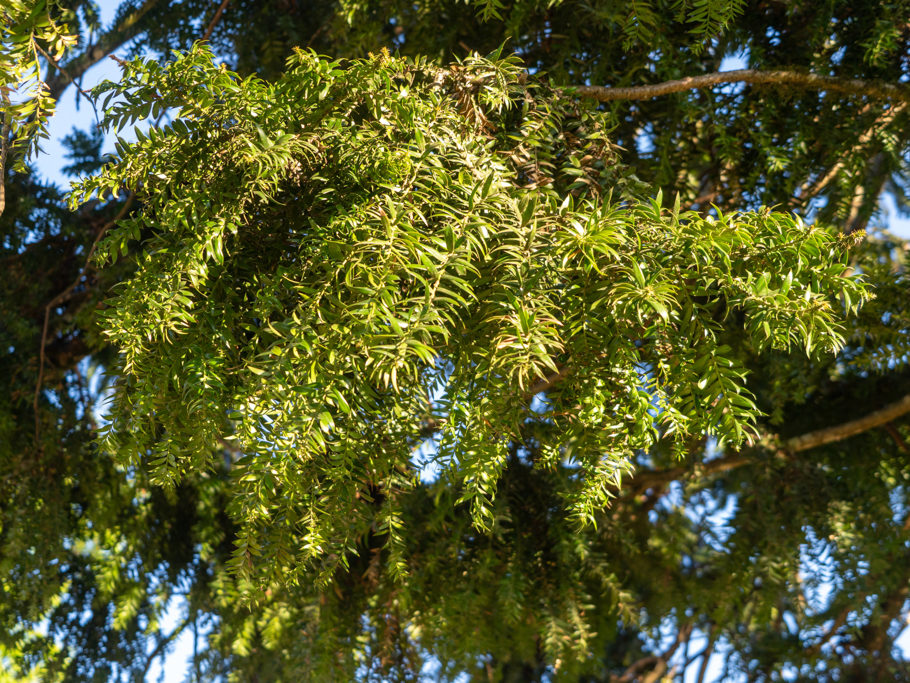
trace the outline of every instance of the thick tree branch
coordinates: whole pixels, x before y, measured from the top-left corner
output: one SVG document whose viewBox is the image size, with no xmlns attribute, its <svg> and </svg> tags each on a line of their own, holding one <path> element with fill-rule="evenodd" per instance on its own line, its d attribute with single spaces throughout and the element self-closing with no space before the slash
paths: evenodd
<svg viewBox="0 0 910 683">
<path fill-rule="evenodd" d="M 797 453 L 828 444 L 837 442 L 880 426 L 893 428 L 889 423 L 894 419 L 910 413 L 910 393 L 900 399 L 861 418 L 848 422 L 800 435 L 787 440 L 782 445 L 782 450 L 791 453 Z M 633 493 L 664 485 L 681 478 L 692 470 L 692 466 L 678 466 L 661 470 L 639 471 L 623 484 L 622 488 Z M 754 463 L 756 459 L 737 453 L 709 461 L 698 465 L 702 473 L 706 475 L 721 474 Z"/>
<path fill-rule="evenodd" d="M 910 393 L 894 402 L 861 418 L 791 438 L 782 444 L 785 450 L 795 453 L 831 443 L 837 442 L 885 424 L 910 412 Z"/>
<path fill-rule="evenodd" d="M 910 101 L 910 88 L 900 85 L 856 79 L 845 79 L 789 70 L 762 71 L 747 69 L 717 72 L 649 85 L 631 87 L 577 86 L 572 88 L 576 94 L 593 98 L 602 102 L 621 100 L 643 100 L 693 89 L 707 88 L 726 83 L 743 83 L 794 88 L 822 90 L 852 95 L 866 96 L 871 98 Z"/>
<path fill-rule="evenodd" d="M 142 4 L 129 14 L 118 24 L 100 36 L 94 44 L 87 47 L 82 54 L 74 58 L 58 69 L 54 77 L 48 79 L 47 84 L 50 94 L 57 101 L 69 84 L 77 80 L 90 68 L 96 63 L 141 32 L 141 19 L 162 0 L 145 0 Z"/>
<path fill-rule="evenodd" d="M 702 659 L 695 683 L 703 683 L 707 672 L 709 662 L 714 650 L 717 632 L 717 626 L 712 624 L 707 635 L 708 635 L 708 642 L 702 654 Z"/>
</svg>

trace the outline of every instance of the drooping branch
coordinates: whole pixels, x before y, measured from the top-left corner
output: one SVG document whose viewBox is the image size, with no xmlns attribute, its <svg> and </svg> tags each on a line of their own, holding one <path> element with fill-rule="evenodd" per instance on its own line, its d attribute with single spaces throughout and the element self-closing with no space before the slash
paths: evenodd
<svg viewBox="0 0 910 683">
<path fill-rule="evenodd" d="M 141 5 L 127 15 L 115 26 L 108 31 L 102 34 L 94 44 L 88 46 L 83 53 L 64 64 L 53 77 L 48 79 L 47 84 L 50 96 L 57 101 L 69 84 L 74 81 L 78 81 L 83 74 L 96 63 L 141 32 L 141 19 L 162 0 L 145 0 Z"/>
<path fill-rule="evenodd" d="M 857 95 L 880 99 L 910 101 L 910 88 L 901 85 L 856 79 L 845 79 L 790 70 L 765 71 L 745 69 L 722 72 L 716 72 L 648 85 L 629 87 L 589 86 L 576 86 L 571 89 L 579 95 L 593 98 L 602 102 L 621 100 L 643 100 L 688 90 L 705 88 L 728 83 L 737 83 L 830 91 L 851 95 Z"/>
<path fill-rule="evenodd" d="M 910 393 L 894 402 L 861 418 L 794 437 L 784 442 L 783 447 L 788 451 L 795 453 L 843 440 L 850 437 L 883 425 L 910 412 Z"/>
</svg>

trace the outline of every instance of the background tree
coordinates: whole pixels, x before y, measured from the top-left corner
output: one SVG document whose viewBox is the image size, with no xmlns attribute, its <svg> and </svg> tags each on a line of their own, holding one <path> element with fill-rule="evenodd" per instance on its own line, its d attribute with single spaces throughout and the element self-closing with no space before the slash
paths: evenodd
<svg viewBox="0 0 910 683">
<path fill-rule="evenodd" d="M 115 129 L 149 116 L 159 122 L 101 170 L 100 136 L 74 132 L 72 170 L 96 175 L 67 210 L 59 190 L 4 165 L 2 371 L 11 389 L 1 398 L 3 658 L 44 679 L 139 679 L 182 631 L 197 634 L 193 677 L 277 680 L 415 677 L 431 659 L 445 678 L 462 671 L 480 680 L 653 680 L 694 667 L 703 678 L 714 650 L 726 677 L 904 680 L 907 667 L 894 643 L 907 615 L 907 292 L 904 243 L 880 232 L 859 241 L 887 192 L 903 207 L 907 157 L 907 7 L 892 3 L 681 3 L 425 4 L 124 3 L 112 28 L 101 29 L 91 2 L 5 11 L 4 22 L 41 56 L 51 97 L 66 96 L 91 65 L 122 45 L 174 61 L 126 61 L 121 81 L 93 94 Z M 3 111 L 19 145 L 41 130 L 19 102 Z M 748 71 L 711 77 L 730 54 L 743 55 Z M 114 399 L 99 442 L 95 407 L 109 393 Z M 62 59 L 51 42 L 69 31 L 81 37 Z M 208 36 L 224 68 L 192 42 Z M 183 610 L 175 630 L 160 627 L 176 603 Z"/>
</svg>

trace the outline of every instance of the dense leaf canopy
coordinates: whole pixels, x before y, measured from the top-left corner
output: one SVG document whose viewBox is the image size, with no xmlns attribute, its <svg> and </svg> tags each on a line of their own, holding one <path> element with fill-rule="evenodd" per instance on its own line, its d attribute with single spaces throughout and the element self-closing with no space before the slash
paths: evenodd
<svg viewBox="0 0 910 683">
<path fill-rule="evenodd" d="M 193 639 L 195 680 L 403 680 L 418 679 L 632 681 L 689 676 L 777 680 L 909 680 L 899 639 L 908 611 L 909 448 L 907 247 L 879 228 L 884 195 L 906 206 L 910 8 L 901 3 L 649 2 L 297 3 L 124 2 L 113 25 L 104 30 L 90 1 L 3 8 L 3 161 L 6 204 L 0 217 L 0 373 L 9 385 L 0 402 L 0 654 L 9 671 L 43 680 L 141 680 L 180 636 Z M 48 107 L 108 52 L 126 46 L 139 56 L 119 60 L 122 75 L 87 92 L 117 150 L 103 159 L 99 132 L 73 131 L 71 172 L 82 175 L 68 198 L 21 164 L 42 137 Z M 748 68 L 716 77 L 723 58 L 735 54 Z"/>
</svg>

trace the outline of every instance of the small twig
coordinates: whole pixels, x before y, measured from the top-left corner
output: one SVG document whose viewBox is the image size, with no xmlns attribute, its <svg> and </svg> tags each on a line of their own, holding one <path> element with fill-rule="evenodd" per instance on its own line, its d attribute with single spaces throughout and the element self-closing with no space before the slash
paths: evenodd
<svg viewBox="0 0 910 683">
<path fill-rule="evenodd" d="M 40 449 L 40 419 L 39 404 L 40 394 L 43 384 L 46 355 L 45 350 L 48 332 L 50 314 L 53 308 L 67 301 L 84 276 L 88 273 L 91 267 L 91 259 L 100 241 L 107 231 L 126 215 L 136 196 L 131 192 L 118 213 L 99 230 L 87 254 L 84 265 L 75 279 L 68 287 L 53 298 L 45 307 L 43 326 L 39 349 L 39 367 L 33 402 L 35 425 L 35 443 Z"/>
<path fill-rule="evenodd" d="M 629 87 L 589 86 L 574 86 L 570 89 L 576 94 L 593 98 L 602 102 L 621 100 L 643 100 L 688 90 L 706 88 L 721 84 L 743 82 L 758 85 L 783 86 L 821 90 L 886 99 L 910 101 L 910 90 L 907 86 L 852 79 L 845 79 L 789 70 L 762 71 L 743 69 L 724 72 L 717 72 L 649 85 Z"/>
<path fill-rule="evenodd" d="M 170 634 L 160 639 L 157 645 L 148 656 L 145 663 L 142 674 L 138 680 L 145 680 L 152 663 L 174 639 L 188 627 L 194 618 L 188 615 L 184 621 L 176 626 Z"/>
<path fill-rule="evenodd" d="M 814 656 L 820 653 L 822 648 L 836 635 L 838 630 L 845 625 L 848 617 L 853 608 L 849 605 L 841 610 L 833 621 L 832 625 L 822 637 L 820 640 L 807 649 L 807 654 Z M 859 598 L 857 598 L 856 602 L 859 602 Z M 861 593 L 860 597 L 864 597 Z"/>
<path fill-rule="evenodd" d="M 203 35 L 201 40 L 208 41 L 220 19 L 226 7 L 230 0 L 222 0 L 214 16 Z"/>
<path fill-rule="evenodd" d="M 40 46 L 36 42 L 35 46 L 42 56 L 58 71 L 65 76 L 68 82 L 76 87 L 77 93 L 86 99 L 93 110 L 96 121 L 96 123 L 100 123 L 100 118 L 94 102 L 87 92 L 81 88 L 79 83 L 77 83 L 64 67 Z"/>
<path fill-rule="evenodd" d="M 57 76 L 48 79 L 47 84 L 50 96 L 55 100 L 59 100 L 60 96 L 73 78 L 81 78 L 86 71 L 108 54 L 112 52 L 141 32 L 141 19 L 159 3 L 168 0 L 145 0 L 142 4 L 131 12 L 122 17 L 120 23 L 101 35 L 95 43 L 87 46 L 82 54 L 68 61 L 66 65 L 67 72 L 65 79 Z"/>
</svg>

